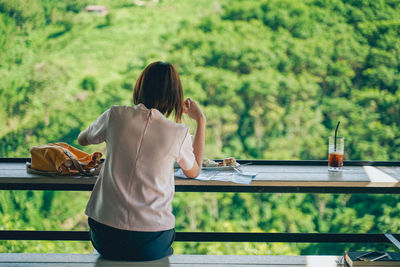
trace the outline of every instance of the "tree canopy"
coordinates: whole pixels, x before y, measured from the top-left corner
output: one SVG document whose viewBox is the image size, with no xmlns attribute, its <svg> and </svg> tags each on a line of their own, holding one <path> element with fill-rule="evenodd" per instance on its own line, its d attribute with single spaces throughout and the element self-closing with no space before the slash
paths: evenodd
<svg viewBox="0 0 400 267">
<path fill-rule="evenodd" d="M 400 160 L 400 4 L 399 0 L 265 0 L 143 1 L 143 6 L 129 0 L 114 1 L 106 0 L 96 1 L 109 9 L 107 15 L 84 12 L 84 7 L 91 2 L 84 0 L 62 1 L 52 0 L 0 0 L 0 119 L 3 123 L 0 133 L 0 157 L 29 157 L 29 148 L 34 145 L 62 141 L 78 147 L 77 135 L 111 105 L 131 105 L 132 88 L 144 67 L 153 61 L 160 60 L 168 61 L 176 66 L 181 77 L 185 96 L 198 101 L 207 115 L 206 158 L 220 158 L 231 156 L 241 159 L 299 159 L 304 160 L 327 159 L 328 136 L 332 135 L 337 122 L 342 121 L 338 134 L 345 137 L 345 160 Z M 292 194 L 192 194 L 188 203 L 186 193 L 178 193 L 174 202 L 178 230 L 292 232 L 398 232 L 400 228 L 399 196 Z M 88 194 L 78 193 L 74 206 L 62 207 L 72 192 L 8 192 L 0 191 L 0 225 L 5 229 L 87 229 L 83 210 Z M 221 253 L 276 254 L 339 253 L 348 248 L 367 248 L 361 245 L 303 244 L 263 244 L 182 243 L 174 245 L 177 253 Z M 29 242 L 0 241 L 0 251 L 67 251 L 86 251 L 91 249 L 88 243 L 68 246 L 54 243 L 32 248 Z M 84 149 L 89 152 L 106 150 L 104 145 Z M 186 120 L 187 125 L 194 126 L 190 120 Z"/>
</svg>

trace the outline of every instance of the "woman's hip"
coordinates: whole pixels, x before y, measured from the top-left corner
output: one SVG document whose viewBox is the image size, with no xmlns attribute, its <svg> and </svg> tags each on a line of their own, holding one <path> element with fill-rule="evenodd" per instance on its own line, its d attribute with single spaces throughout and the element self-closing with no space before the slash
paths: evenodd
<svg viewBox="0 0 400 267">
<path fill-rule="evenodd" d="M 131 260 L 135 261 L 156 260 L 173 254 L 173 250 L 171 246 L 175 239 L 175 230 L 171 229 L 163 231 L 153 232 L 130 231 L 114 228 L 100 223 L 90 218 L 88 220 L 90 228 L 90 237 L 93 245 L 98 252 L 105 258 L 117 260 Z"/>
</svg>

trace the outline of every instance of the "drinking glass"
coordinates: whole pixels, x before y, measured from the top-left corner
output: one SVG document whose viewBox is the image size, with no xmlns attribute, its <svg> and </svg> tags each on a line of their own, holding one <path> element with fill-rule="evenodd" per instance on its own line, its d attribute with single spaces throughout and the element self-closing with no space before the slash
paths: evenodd
<svg viewBox="0 0 400 267">
<path fill-rule="evenodd" d="M 328 170 L 331 171 L 341 171 L 343 166 L 344 142 L 344 137 L 336 137 L 336 145 L 335 142 L 335 137 L 333 136 L 329 136 L 329 151 L 328 166 Z"/>
</svg>

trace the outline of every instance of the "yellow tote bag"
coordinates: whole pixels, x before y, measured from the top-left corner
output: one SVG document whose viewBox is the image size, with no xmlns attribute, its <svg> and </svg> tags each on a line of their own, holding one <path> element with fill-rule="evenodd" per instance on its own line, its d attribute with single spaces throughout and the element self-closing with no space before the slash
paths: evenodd
<svg viewBox="0 0 400 267">
<path fill-rule="evenodd" d="M 35 146 L 30 149 L 31 157 L 31 163 L 27 170 L 35 173 L 53 175 L 97 175 L 101 167 L 101 164 L 100 160 L 102 156 L 101 152 L 96 152 L 89 154 L 65 143 L 60 142 L 58 143 L 51 143 L 39 146 Z"/>
</svg>

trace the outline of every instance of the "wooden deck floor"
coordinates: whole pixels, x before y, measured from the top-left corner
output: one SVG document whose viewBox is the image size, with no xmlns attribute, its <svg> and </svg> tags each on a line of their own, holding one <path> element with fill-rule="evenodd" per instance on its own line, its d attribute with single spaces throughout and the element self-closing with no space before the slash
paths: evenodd
<svg viewBox="0 0 400 267">
<path fill-rule="evenodd" d="M 15 253 L 0 253 L 0 267 L 37 267 L 41 266 L 46 267 L 54 266 L 61 267 L 75 267 L 80 266 L 84 267 L 111 266 L 146 266 L 157 267 L 210 266 L 223 267 L 232 266 L 236 267 L 241 266 L 250 266 L 259 267 L 261 266 L 274 267 L 342 267 L 342 264 L 336 264 L 341 257 L 337 256 L 269 256 L 225 255 L 174 255 L 170 257 L 155 261 L 145 262 L 122 262 L 105 260 L 94 254 L 37 254 Z"/>
</svg>

